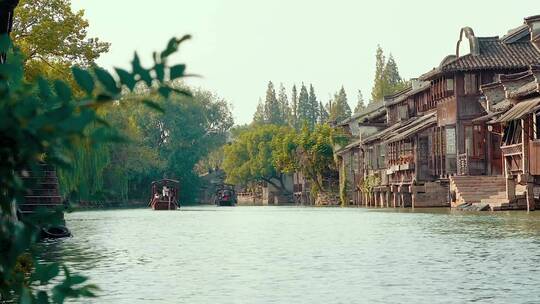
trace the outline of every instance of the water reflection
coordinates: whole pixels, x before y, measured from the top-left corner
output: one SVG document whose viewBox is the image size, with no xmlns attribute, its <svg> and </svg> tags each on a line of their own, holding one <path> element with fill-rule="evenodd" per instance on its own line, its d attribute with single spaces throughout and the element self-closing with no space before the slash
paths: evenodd
<svg viewBox="0 0 540 304">
<path fill-rule="evenodd" d="M 239 207 L 235 208 L 189 207 L 181 211 L 167 212 L 153 212 L 149 210 L 127 210 L 80 212 L 68 215 L 67 222 L 75 237 L 63 241 L 43 244 L 43 260 L 60 260 L 90 276 L 104 291 L 96 303 L 275 303 L 540 303 L 538 267 L 540 263 L 540 213 L 465 213 L 442 209 L 346 209 L 278 207 Z"/>
</svg>

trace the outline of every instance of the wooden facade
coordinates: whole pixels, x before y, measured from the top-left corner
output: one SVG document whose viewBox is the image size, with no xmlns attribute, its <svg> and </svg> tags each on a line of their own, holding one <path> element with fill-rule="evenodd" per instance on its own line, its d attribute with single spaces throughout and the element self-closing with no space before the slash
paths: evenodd
<svg viewBox="0 0 540 304">
<path fill-rule="evenodd" d="M 539 33 L 534 32 L 540 21 L 539 16 L 526 18 L 525 24 L 511 31 L 503 37 L 476 37 L 472 28 L 462 28 L 456 48 L 456 54 L 445 57 L 438 67 L 411 81 L 410 87 L 391 96 L 386 96 L 384 101 L 385 119 L 375 133 L 365 137 L 354 136 L 353 143 L 338 152 L 347 183 L 353 184 L 355 193 L 349 193 L 354 204 L 370 206 L 391 206 L 414 207 L 447 206 L 452 202 L 479 203 L 487 199 L 496 199 L 487 192 L 475 194 L 464 181 L 470 176 L 494 176 L 494 179 L 485 179 L 486 183 L 500 184 L 498 179 L 513 172 L 523 173 L 525 164 L 530 175 L 540 166 L 540 142 L 529 140 L 527 146 L 515 140 L 536 130 L 532 126 L 538 126 L 538 118 L 535 113 L 529 113 L 526 120 L 510 123 L 530 131 L 513 134 L 514 141 L 507 148 L 505 142 L 511 131 L 508 125 L 493 120 L 512 107 L 503 91 L 495 83 L 506 78 L 502 75 L 526 73 L 529 77 L 538 77 L 531 65 L 540 64 Z M 357 130 L 366 122 L 373 126 L 373 121 L 351 119 L 340 125 L 347 130 Z M 505 84 L 519 90 L 523 80 Z M 461 55 L 459 50 L 467 45 L 470 51 Z M 494 186 L 488 190 L 498 193 L 500 189 Z M 519 154 L 516 145 L 521 145 Z M 365 183 L 376 181 L 375 185 Z"/>
</svg>

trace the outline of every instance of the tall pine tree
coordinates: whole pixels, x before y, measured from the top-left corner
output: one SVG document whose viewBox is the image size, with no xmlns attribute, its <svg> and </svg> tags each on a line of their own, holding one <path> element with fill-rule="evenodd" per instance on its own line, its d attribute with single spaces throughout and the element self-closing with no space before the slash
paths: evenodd
<svg viewBox="0 0 540 304">
<path fill-rule="evenodd" d="M 329 113 L 325 108 L 322 103 L 321 101 L 319 104 L 319 119 L 318 123 L 321 124 L 327 123 L 329 119 Z"/>
<path fill-rule="evenodd" d="M 387 62 L 382 49 L 379 45 L 376 52 L 376 67 L 374 83 L 372 90 L 372 98 L 369 103 L 383 100 L 384 96 L 393 94 L 405 88 L 409 84 L 403 81 L 399 73 L 397 65 L 391 53 Z"/>
<path fill-rule="evenodd" d="M 291 117 L 289 121 L 290 126 L 296 129 L 300 128 L 299 127 L 298 120 L 298 95 L 296 85 L 293 85 L 292 89 L 291 100 Z"/>
<path fill-rule="evenodd" d="M 309 94 L 305 85 L 302 82 L 302 84 L 299 95 L 298 102 L 298 108 L 297 112 L 298 118 L 298 122 L 299 126 L 302 126 L 305 122 L 309 127 L 313 127 L 313 125 L 311 119 L 311 108 L 309 102 Z"/>
<path fill-rule="evenodd" d="M 309 106 L 309 126 L 313 126 L 318 123 L 319 119 L 319 103 L 315 94 L 314 88 L 312 84 L 310 84 L 309 94 L 308 98 Z"/>
<path fill-rule="evenodd" d="M 346 93 L 343 86 L 342 86 L 339 92 L 336 93 L 330 107 L 330 120 L 337 122 L 340 122 L 346 119 L 351 117 L 351 109 L 348 103 Z"/>
<path fill-rule="evenodd" d="M 385 95 L 390 95 L 395 93 L 405 88 L 407 84 L 402 79 L 399 73 L 397 65 L 391 53 L 385 67 L 383 73 L 385 89 Z"/>
<path fill-rule="evenodd" d="M 361 90 L 358 90 L 357 103 L 356 107 L 355 108 L 354 113 L 357 113 L 365 109 L 365 105 L 363 97 Z"/>
<path fill-rule="evenodd" d="M 270 124 L 281 125 L 284 123 L 280 106 L 276 96 L 276 94 L 273 83 L 270 81 L 268 84 L 266 95 L 265 104 L 265 122 Z"/>
<path fill-rule="evenodd" d="M 261 124 L 265 123 L 265 107 L 260 97 L 258 103 L 258 104 L 255 112 L 253 118 L 253 122 L 257 124 Z"/>
<path fill-rule="evenodd" d="M 374 102 L 381 101 L 385 94 L 384 90 L 385 84 L 384 85 L 385 79 L 384 75 L 385 65 L 385 57 L 382 48 L 378 44 L 376 52 L 376 67 L 374 80 L 374 84 L 372 90 L 372 94 L 371 92 L 372 97 L 370 102 Z"/>
<path fill-rule="evenodd" d="M 280 85 L 278 96 L 278 103 L 280 107 L 281 115 L 283 122 L 283 124 L 288 124 L 291 114 L 287 95 L 286 90 L 282 83 Z"/>
</svg>

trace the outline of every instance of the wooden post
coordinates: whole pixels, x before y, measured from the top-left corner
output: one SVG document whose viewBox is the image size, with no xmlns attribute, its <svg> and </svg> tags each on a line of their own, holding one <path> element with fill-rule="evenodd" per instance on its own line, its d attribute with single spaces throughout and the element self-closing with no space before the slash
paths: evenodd
<svg viewBox="0 0 540 304">
<path fill-rule="evenodd" d="M 531 113 L 521 119 L 522 129 L 522 164 L 523 176 L 525 179 L 527 184 L 526 189 L 527 211 L 531 211 L 531 206 L 534 211 L 534 198 L 532 192 L 532 186 L 529 181 L 530 180 L 529 159 L 529 129 Z"/>
</svg>

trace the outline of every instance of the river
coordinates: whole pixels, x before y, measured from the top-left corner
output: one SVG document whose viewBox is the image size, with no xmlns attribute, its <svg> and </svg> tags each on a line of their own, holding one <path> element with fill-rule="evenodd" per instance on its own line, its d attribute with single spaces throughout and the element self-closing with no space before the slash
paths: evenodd
<svg viewBox="0 0 540 304">
<path fill-rule="evenodd" d="M 266 207 L 184 207 L 178 211 L 153 211 L 144 209 L 77 212 L 65 215 L 74 237 L 44 245 L 43 261 L 63 261 L 74 271 L 87 275 L 101 290 L 99 299 L 77 300 L 85 303 L 376 303 L 540 303 L 540 212 L 462 213 L 446 209 L 428 210 L 340 208 Z"/>
</svg>

